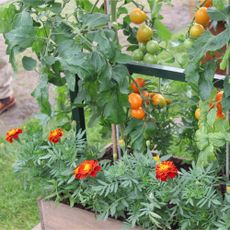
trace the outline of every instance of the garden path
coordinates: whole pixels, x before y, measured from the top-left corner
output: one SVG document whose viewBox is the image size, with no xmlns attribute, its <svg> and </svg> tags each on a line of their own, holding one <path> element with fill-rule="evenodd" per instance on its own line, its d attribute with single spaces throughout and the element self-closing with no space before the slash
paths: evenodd
<svg viewBox="0 0 230 230">
<path fill-rule="evenodd" d="M 37 84 L 38 78 L 36 73 L 32 71 L 33 72 L 27 72 L 21 71 L 16 74 L 15 73 L 13 86 L 15 94 L 17 101 L 17 106 L 1 115 L 0 116 L 0 135 L 4 135 L 7 130 L 11 128 L 20 126 L 24 121 L 32 116 L 39 111 L 38 107 L 35 100 L 31 95 L 31 93 Z M 169 28 L 173 31 L 179 31 L 184 28 L 188 25 L 192 18 L 193 13 L 191 9 L 194 9 L 195 0 L 173 0 L 174 7 L 165 6 L 162 11 L 162 13 L 164 16 L 164 21 Z M 0 47 L 4 46 L 4 41 L 2 37 L 0 37 Z M 0 56 L 5 56 L 4 50 L 3 52 L 0 52 Z M 0 0 L 0 4 L 5 2 L 8 0 Z"/>
</svg>

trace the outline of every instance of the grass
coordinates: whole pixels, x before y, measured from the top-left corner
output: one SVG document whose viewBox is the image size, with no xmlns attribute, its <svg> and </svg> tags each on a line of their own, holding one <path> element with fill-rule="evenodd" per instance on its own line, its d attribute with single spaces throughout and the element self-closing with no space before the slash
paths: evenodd
<svg viewBox="0 0 230 230">
<path fill-rule="evenodd" d="M 39 221 L 39 215 L 37 205 L 37 199 L 42 193 L 42 187 L 40 184 L 40 182 L 35 180 L 32 188 L 28 189 L 24 189 L 22 181 L 18 177 L 12 170 L 12 165 L 14 164 L 15 156 L 6 154 L 5 153 L 4 147 L 0 147 L 0 176 L 1 180 L 0 185 L 0 230 L 29 230 L 36 225 Z"/>
</svg>

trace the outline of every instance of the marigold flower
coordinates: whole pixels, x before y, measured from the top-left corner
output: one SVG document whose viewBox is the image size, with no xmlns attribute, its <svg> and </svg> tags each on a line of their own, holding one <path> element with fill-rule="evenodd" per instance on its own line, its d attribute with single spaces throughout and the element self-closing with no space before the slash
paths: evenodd
<svg viewBox="0 0 230 230">
<path fill-rule="evenodd" d="M 99 171 L 101 171 L 101 166 L 100 166 L 98 161 L 94 160 L 85 160 L 85 161 L 78 165 L 74 171 L 75 178 L 78 179 L 83 179 L 89 176 L 92 177 L 96 177 L 96 176 Z"/>
<path fill-rule="evenodd" d="M 51 130 L 49 136 L 48 135 L 48 140 L 53 143 L 55 143 L 59 142 L 60 139 L 63 135 L 63 130 L 60 128 L 58 128 L 54 130 Z"/>
<path fill-rule="evenodd" d="M 170 178 L 173 179 L 176 175 L 177 177 L 178 171 L 178 170 L 172 161 L 164 161 L 156 165 L 156 177 L 157 179 L 162 181 L 166 181 Z"/>
<path fill-rule="evenodd" d="M 19 137 L 19 133 L 20 134 L 22 133 L 22 129 L 18 128 L 16 128 L 9 130 L 6 134 L 6 141 L 10 142 L 11 143 L 12 143 L 14 138 L 16 141 Z"/>
</svg>

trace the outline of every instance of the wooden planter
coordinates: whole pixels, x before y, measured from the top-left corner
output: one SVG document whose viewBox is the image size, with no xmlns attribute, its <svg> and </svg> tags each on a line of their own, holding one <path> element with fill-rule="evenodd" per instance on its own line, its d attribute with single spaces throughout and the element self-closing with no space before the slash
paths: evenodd
<svg viewBox="0 0 230 230">
<path fill-rule="evenodd" d="M 41 225 L 41 230 L 121 230 L 125 228 L 125 224 L 120 221 L 109 218 L 108 220 L 104 221 L 100 221 L 96 220 L 94 213 L 78 208 L 71 208 L 70 206 L 63 204 L 57 204 L 53 201 L 49 201 L 39 200 L 38 202 L 40 211 Z M 133 228 L 133 230 L 142 230 L 139 228 Z"/>
</svg>

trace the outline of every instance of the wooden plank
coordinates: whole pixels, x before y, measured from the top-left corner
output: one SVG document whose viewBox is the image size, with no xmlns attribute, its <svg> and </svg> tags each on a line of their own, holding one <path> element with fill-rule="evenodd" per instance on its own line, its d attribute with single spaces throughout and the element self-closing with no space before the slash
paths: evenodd
<svg viewBox="0 0 230 230">
<path fill-rule="evenodd" d="M 96 220 L 94 213 L 82 209 L 76 208 L 72 208 L 67 205 L 63 204 L 56 204 L 52 201 L 48 201 L 40 200 L 39 204 L 41 215 L 41 222 L 42 230 L 120 230 L 124 229 L 125 224 L 119 221 L 110 218 L 105 221 L 100 221 Z M 133 228 L 133 230 L 140 230 L 140 228 Z"/>
</svg>

